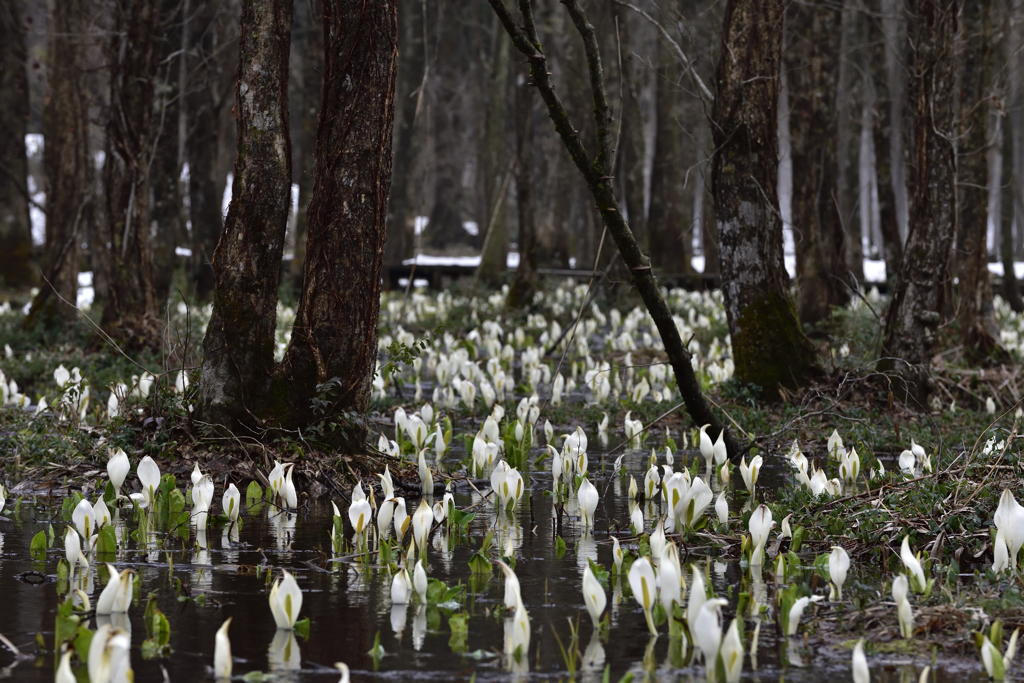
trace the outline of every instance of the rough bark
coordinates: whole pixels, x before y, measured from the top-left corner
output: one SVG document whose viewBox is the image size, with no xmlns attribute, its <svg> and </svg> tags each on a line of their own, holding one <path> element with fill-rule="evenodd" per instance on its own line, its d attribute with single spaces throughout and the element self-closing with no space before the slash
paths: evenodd
<svg viewBox="0 0 1024 683">
<path fill-rule="evenodd" d="M 322 9 L 320 0 L 304 0 L 297 6 L 303 8 L 304 19 L 300 45 L 297 50 L 300 81 L 298 90 L 299 108 L 297 139 L 299 148 L 297 169 L 298 201 L 294 233 L 294 255 L 290 267 L 289 277 L 297 291 L 301 291 L 301 282 L 305 257 L 309 201 L 312 193 L 315 170 L 316 129 L 322 88 L 321 63 L 323 52 L 323 40 Z"/>
<path fill-rule="evenodd" d="M 426 58 L 424 36 L 422 0 L 402 0 L 399 13 L 400 49 L 396 90 L 396 122 L 388 230 L 385 248 L 385 265 L 398 265 L 412 254 L 415 205 L 412 195 L 414 168 L 421 137 L 414 135 L 423 97 L 419 89 L 424 82 Z"/>
<path fill-rule="evenodd" d="M 224 180 L 218 168 L 217 155 L 221 137 L 218 122 L 222 106 L 220 64 L 215 51 L 222 49 L 216 18 L 216 3 L 212 0 L 200 0 L 195 16 L 189 18 L 190 53 L 189 58 L 189 85 L 186 105 L 188 125 L 186 147 L 189 164 L 189 211 L 192 229 L 191 277 L 196 297 L 201 301 L 207 301 L 213 293 L 214 279 L 212 260 L 223 226 L 222 203 Z"/>
<path fill-rule="evenodd" d="M 101 227 L 102 244 L 93 246 L 103 249 L 103 269 L 107 284 L 107 295 L 100 324 L 110 334 L 132 348 L 159 345 L 158 313 L 153 285 L 153 263 L 150 239 L 150 175 L 154 134 L 153 108 L 160 3 L 155 0 L 138 0 L 116 4 L 113 36 L 109 44 L 108 59 L 111 65 L 110 86 L 110 110 L 107 122 L 107 147 L 104 167 L 105 219 Z"/>
<path fill-rule="evenodd" d="M 509 153 L 506 142 L 509 59 L 509 41 L 495 18 L 493 24 L 489 86 L 484 115 L 484 123 L 480 143 L 481 159 L 482 211 L 478 219 L 480 233 L 484 240 L 481 253 L 481 259 L 475 279 L 493 287 L 501 283 L 506 275 L 509 241 L 506 199 L 504 195 L 505 177 L 509 170 Z"/>
<path fill-rule="evenodd" d="M 989 151 L 993 141 L 989 137 L 990 108 L 993 92 L 994 49 L 991 43 L 992 0 L 979 0 L 964 5 L 960 81 L 962 86 L 958 165 L 959 175 L 959 231 L 955 259 L 958 276 L 960 334 L 969 357 L 978 362 L 998 348 L 999 330 L 995 317 L 989 273 L 987 244 L 989 191 L 988 173 Z"/>
<path fill-rule="evenodd" d="M 888 367 L 899 370 L 906 383 L 898 389 L 900 394 L 924 404 L 930 390 L 928 371 L 937 343 L 936 333 L 947 304 L 946 293 L 951 281 L 950 267 L 951 247 L 956 232 L 957 206 L 956 192 L 955 45 L 959 5 L 958 0 L 923 0 L 917 7 L 913 22 L 914 60 L 910 86 L 914 116 L 913 170 L 909 232 L 886 322 L 886 335 L 883 347 Z"/>
<path fill-rule="evenodd" d="M 515 128 L 515 166 L 516 204 L 518 216 L 518 238 L 520 261 L 507 300 L 508 308 L 523 308 L 531 304 L 537 283 L 537 229 L 533 186 L 535 169 L 533 156 L 534 134 L 532 105 L 533 101 L 532 85 L 521 78 L 515 86 L 514 120 Z"/>
<path fill-rule="evenodd" d="M 50 24 L 52 37 L 50 42 L 49 91 L 44 110 L 43 130 L 46 143 L 43 150 L 43 160 L 47 181 L 47 227 L 43 258 L 43 273 L 48 285 L 44 282 L 35 299 L 26 326 L 34 325 L 38 321 L 48 324 L 74 320 L 77 313 L 73 306 L 77 301 L 79 247 L 88 231 L 87 225 L 92 215 L 92 174 L 88 146 L 88 116 L 81 69 L 85 52 L 86 4 L 83 0 L 69 0 L 53 5 Z"/>
<path fill-rule="evenodd" d="M 623 203 L 630 226 L 642 250 L 650 254 L 644 195 L 645 184 L 644 180 L 645 152 L 641 98 L 640 68 L 635 50 L 633 35 L 635 28 L 631 24 L 635 18 L 632 14 L 618 13 L 617 25 L 621 42 L 621 53 L 622 59 L 620 79 L 622 83 L 619 146 L 616 152 L 616 176 L 621 178 Z"/>
<path fill-rule="evenodd" d="M 0 5 L 0 132 L 0 240 L 0 284 L 12 288 L 26 287 L 36 282 L 36 274 L 32 264 L 32 243 L 29 211 L 28 174 L 25 140 L 29 116 L 29 97 L 23 17 L 24 9 L 23 0 L 11 0 Z"/>
<path fill-rule="evenodd" d="M 907 100 L 906 66 L 904 62 L 906 50 L 906 18 L 902 0 L 880 0 L 881 30 L 889 108 L 889 164 L 895 214 L 901 246 L 906 243 L 908 232 L 909 201 L 906 154 L 905 107 Z"/>
<path fill-rule="evenodd" d="M 715 147 L 712 177 L 719 242 L 722 283 L 737 377 L 742 382 L 760 385 L 768 395 L 776 394 L 780 386 L 799 386 L 815 375 L 817 367 L 814 349 L 802 331 L 787 289 L 787 277 L 782 254 L 782 226 L 776 193 L 778 149 L 777 112 L 784 0 L 730 0 L 726 7 L 722 33 L 722 45 L 715 81 L 717 88 L 712 116 Z"/>
<path fill-rule="evenodd" d="M 288 64 L 292 14 L 292 0 L 245 0 L 242 9 L 236 94 L 237 142 L 231 205 L 212 261 L 215 283 L 212 314 L 204 341 L 203 365 L 197 408 L 200 419 L 216 424 L 255 424 L 274 365 L 274 341 L 278 287 L 280 282 L 282 253 L 291 195 L 291 157 L 287 98 Z"/>
<path fill-rule="evenodd" d="M 1005 136 L 1003 154 L 1003 176 L 1010 179 L 1004 184 L 1002 202 L 1003 209 L 997 235 L 997 246 L 999 250 L 999 259 L 1003 266 L 1003 275 L 1000 289 L 1000 293 L 1014 311 L 1018 313 L 1024 312 L 1024 303 L 1014 269 L 1013 246 L 1013 238 L 1014 222 L 1020 211 L 1020 196 L 1013 166 L 1017 146 L 1014 141 L 1020 139 L 1015 137 L 1017 129 L 1011 126 L 1010 134 Z"/>
<path fill-rule="evenodd" d="M 650 266 L 650 260 L 640 249 L 618 206 L 610 172 L 612 164 L 613 126 L 604 83 L 603 67 L 594 29 L 576 0 L 562 0 L 583 42 L 586 51 L 596 133 L 596 151 L 592 156 L 586 149 L 551 81 L 547 60 L 540 44 L 530 0 L 521 0 L 520 9 L 524 25 L 520 28 L 501 0 L 488 1 L 501 20 L 514 45 L 529 61 L 532 78 L 546 106 L 555 129 L 585 181 L 609 234 L 615 242 L 623 261 L 633 275 L 633 282 L 661 336 L 688 413 L 697 425 L 710 424 L 709 432 L 716 437 L 724 430 L 724 437 L 730 457 L 739 458 L 740 448 L 730 433 L 706 403 L 690 364 L 690 355 L 683 344 L 670 311 L 664 300 Z"/>
<path fill-rule="evenodd" d="M 821 2 L 810 4 L 793 3 L 790 7 L 789 45 L 785 57 L 790 98 L 790 126 L 792 163 L 797 172 L 793 176 L 792 219 L 796 251 L 799 315 L 803 323 L 815 323 L 829 317 L 831 305 L 845 305 L 849 297 L 844 228 L 838 205 L 839 183 L 837 105 L 840 52 L 836 43 L 830 37 L 840 33 L 842 14 L 840 10 Z"/>
<path fill-rule="evenodd" d="M 377 321 L 391 164 L 397 49 L 397 2 L 364 3 L 360 0 L 324 0 L 325 53 L 323 98 L 318 127 L 315 184 L 309 207 L 308 238 L 303 286 L 290 346 L 276 375 L 272 394 L 275 405 L 270 415 L 287 428 L 303 425 L 318 417 L 310 405 L 319 385 L 332 381 L 330 414 L 366 411 L 377 359 Z M 351 446 L 361 448 L 363 429 L 355 426 L 347 433 Z"/>
</svg>

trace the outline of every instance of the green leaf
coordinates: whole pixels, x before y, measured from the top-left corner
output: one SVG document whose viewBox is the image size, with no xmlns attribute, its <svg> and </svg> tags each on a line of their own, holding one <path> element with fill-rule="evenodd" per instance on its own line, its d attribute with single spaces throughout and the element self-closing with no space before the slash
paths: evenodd
<svg viewBox="0 0 1024 683">
<path fill-rule="evenodd" d="M 116 493 L 112 483 L 109 479 L 104 489 L 103 500 L 109 504 L 114 502 L 116 498 Z"/>
<path fill-rule="evenodd" d="M 563 539 L 559 535 L 556 540 L 556 558 L 560 560 L 564 555 L 566 551 L 566 545 Z"/>
<path fill-rule="evenodd" d="M 294 633 L 305 641 L 308 641 L 310 633 L 310 619 L 307 617 L 295 622 L 293 629 Z"/>
<path fill-rule="evenodd" d="M 493 570 L 492 563 L 483 555 L 478 552 L 474 554 L 469 562 L 469 566 L 473 574 L 490 574 Z"/>
<path fill-rule="evenodd" d="M 61 644 L 68 640 L 75 638 L 78 632 L 81 619 L 79 616 L 71 613 L 71 599 L 62 604 L 56 619 L 55 632 L 55 650 L 59 652 Z M 64 604 L 67 604 L 67 614 L 62 613 L 65 611 Z"/>
<path fill-rule="evenodd" d="M 48 538 L 47 547 L 52 549 L 55 538 L 55 535 L 53 529 L 52 524 L 48 524 Z"/>
<path fill-rule="evenodd" d="M 379 660 L 384 656 L 385 652 L 380 643 L 380 632 L 378 631 L 375 636 L 373 647 L 371 649 L 367 654 L 373 659 L 374 665 L 374 669 L 377 670 L 379 666 Z"/>
<path fill-rule="evenodd" d="M 76 653 L 83 663 L 88 663 L 88 654 L 90 646 L 94 633 L 83 624 L 79 628 L 74 640 L 74 648 Z"/>
<path fill-rule="evenodd" d="M 116 534 L 113 526 L 108 524 L 99 529 L 96 548 L 97 559 L 101 561 L 114 561 L 117 548 Z"/>
<path fill-rule="evenodd" d="M 459 612 L 450 616 L 448 620 L 451 635 L 449 641 L 449 646 L 454 654 L 465 654 L 468 649 L 468 623 L 469 615 L 463 612 Z"/>
<path fill-rule="evenodd" d="M 32 539 L 30 546 L 30 556 L 35 560 L 45 560 L 47 548 L 47 536 L 45 531 L 39 531 Z"/>
<path fill-rule="evenodd" d="M 592 559 L 588 558 L 588 562 L 591 570 L 602 586 L 606 587 L 608 586 L 609 572 L 600 565 L 595 562 Z"/>
<path fill-rule="evenodd" d="M 250 507 L 258 503 L 263 497 L 264 493 L 262 487 L 256 480 L 251 481 L 246 490 L 246 506 Z"/>
</svg>

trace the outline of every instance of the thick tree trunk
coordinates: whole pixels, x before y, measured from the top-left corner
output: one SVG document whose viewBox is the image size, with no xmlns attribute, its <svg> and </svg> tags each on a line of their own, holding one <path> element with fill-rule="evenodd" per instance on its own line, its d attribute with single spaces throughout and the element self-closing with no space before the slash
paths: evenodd
<svg viewBox="0 0 1024 683">
<path fill-rule="evenodd" d="M 29 117 L 29 97 L 24 29 L 24 0 L 11 0 L 0 5 L 0 230 L 0 287 L 21 288 L 36 283 L 36 274 L 32 262 L 31 224 L 29 215 L 28 174 L 25 139 Z"/>
<path fill-rule="evenodd" d="M 475 279 L 493 287 L 501 284 L 506 273 L 509 248 L 509 236 L 505 192 L 505 175 L 509 172 L 508 151 L 506 143 L 509 60 L 509 41 L 494 16 L 492 24 L 491 69 L 480 147 L 481 151 L 480 159 L 483 206 L 477 223 L 483 240 L 481 259 Z"/>
<path fill-rule="evenodd" d="M 111 65 L 110 86 L 110 112 L 107 125 L 107 146 L 104 179 L 106 203 L 101 239 L 105 244 L 93 246 L 103 250 L 103 267 L 107 285 L 107 295 L 100 324 L 115 338 L 134 348 L 142 345 L 155 346 L 159 344 L 158 314 L 153 283 L 153 258 L 150 238 L 150 173 L 153 145 L 153 108 L 160 3 L 155 0 L 136 0 L 116 4 L 113 37 L 109 45 L 108 58 Z"/>
<path fill-rule="evenodd" d="M 228 425 L 239 423 L 255 424 L 274 365 L 274 344 L 277 296 L 281 273 L 281 260 L 291 196 L 291 157 L 287 97 L 288 64 L 292 16 L 292 0 L 255 0 L 243 2 L 236 93 L 237 145 L 231 204 L 212 262 L 215 281 L 213 312 L 206 332 L 197 414 L 207 422 Z"/>
<path fill-rule="evenodd" d="M 324 0 L 325 50 L 323 101 L 318 125 L 316 178 L 309 209 L 308 237 L 303 290 L 298 306 L 291 343 L 274 381 L 272 418 L 288 428 L 303 425 L 319 417 L 310 406 L 319 386 L 332 381 L 327 393 L 331 401 L 328 415 L 366 411 L 377 359 L 377 321 L 391 164 L 397 49 L 397 16 L 395 0 L 367 4 L 359 0 Z M 355 425 L 346 433 L 351 447 L 360 449 L 365 430 Z"/>
<path fill-rule="evenodd" d="M 93 213 L 92 169 L 88 147 L 88 119 L 81 66 L 84 60 L 86 25 L 86 3 L 81 0 L 68 0 L 54 5 L 51 16 L 49 91 L 44 110 L 44 138 L 43 161 L 47 179 L 47 226 L 43 260 L 44 282 L 34 301 L 26 325 L 31 326 L 37 321 L 52 323 L 74 320 L 77 313 L 74 306 L 77 300 L 79 247 L 89 230 L 88 225 Z"/>
<path fill-rule="evenodd" d="M 792 219 L 797 258 L 798 306 L 801 322 L 814 323 L 830 317 L 830 306 L 846 304 L 849 297 L 844 228 L 838 205 L 837 110 L 839 59 L 838 46 L 830 38 L 840 32 L 842 14 L 840 10 L 819 2 L 810 5 L 794 4 L 790 6 L 790 26 L 786 29 L 790 44 L 785 56 L 790 100 L 790 135 L 793 167 L 798 170 L 793 179 Z"/>
<path fill-rule="evenodd" d="M 1016 127 L 1012 127 L 1010 134 L 1005 136 L 1003 151 L 1003 176 L 1010 180 L 1003 185 L 1002 205 L 1003 209 L 997 236 L 997 244 L 999 251 L 999 259 L 1003 266 L 1003 274 L 1000 293 L 1014 311 L 1018 313 L 1024 312 L 1024 305 L 1014 267 L 1013 248 L 1013 236 L 1014 222 L 1020 214 L 1021 196 L 1018 192 L 1018 186 L 1013 166 L 1017 146 L 1014 142 L 1017 131 Z"/>
<path fill-rule="evenodd" d="M 1014 234 L 1024 234 L 1024 88 L 1021 83 L 1024 66 L 1024 36 L 1024 0 L 1013 0 L 1010 11 L 1007 46 L 1009 68 L 1008 72 L 1009 120 L 1011 130 L 1006 141 L 1010 149 L 1005 152 L 1005 159 L 1012 164 L 1011 173 L 1005 175 L 1010 179 L 1010 205 L 1006 212 L 1007 216 L 1002 223 L 1000 238 L 1000 259 L 1003 264 L 1002 295 L 1016 312 L 1024 312 L 1024 305 L 1014 267 Z"/>
<path fill-rule="evenodd" d="M 186 145 L 189 164 L 189 211 L 192 227 L 192 278 L 195 294 L 200 301 L 207 301 L 211 296 L 214 288 L 213 255 L 222 231 L 223 219 L 222 212 L 223 180 L 218 169 L 217 156 L 220 139 L 219 117 L 222 99 L 219 94 L 221 85 L 220 62 L 215 53 L 219 46 L 216 16 L 216 3 L 212 0 L 199 0 L 199 7 L 194 17 L 189 17 L 190 52 L 189 59 L 190 70 L 187 103 L 188 131 Z"/>
<path fill-rule="evenodd" d="M 906 50 L 906 17 L 902 0 L 880 0 L 881 27 L 889 108 L 889 164 L 895 214 L 901 246 L 906 243 L 908 232 L 909 201 L 906 157 L 906 145 L 904 104 L 907 100 L 906 67 L 904 63 Z"/>
<path fill-rule="evenodd" d="M 722 34 L 722 45 L 715 81 L 717 88 L 712 115 L 715 147 L 712 176 L 719 241 L 721 275 L 737 379 L 763 387 L 770 396 L 776 393 L 779 386 L 797 386 L 806 382 L 817 370 L 815 351 L 801 330 L 788 289 L 782 250 L 782 228 L 776 192 L 778 155 L 777 114 L 784 0 L 730 0 L 726 6 Z"/>
<path fill-rule="evenodd" d="M 518 215 L 519 248 L 520 258 L 516 274 L 507 299 L 507 305 L 511 308 L 523 308 L 531 305 L 536 287 L 537 249 L 535 202 L 533 179 L 535 170 L 533 154 L 534 138 L 532 105 L 533 101 L 533 87 L 523 77 L 515 86 L 515 163 L 516 203 Z"/>
<path fill-rule="evenodd" d="M 958 0 L 925 0 L 917 5 L 914 21 L 914 61 L 911 86 L 914 120 L 913 176 L 909 233 L 892 301 L 887 316 L 884 355 L 891 359 L 887 365 L 900 371 L 906 382 L 899 392 L 924 404 L 930 390 L 928 370 L 937 342 L 936 333 L 947 304 L 946 293 L 951 281 L 950 264 L 951 248 L 956 231 L 957 209 L 956 189 L 955 44 L 959 5 Z"/>
<path fill-rule="evenodd" d="M 307 238 L 308 206 L 312 193 L 315 171 L 316 129 L 322 89 L 321 64 L 323 52 L 323 13 L 320 0 L 301 0 L 299 7 L 303 7 L 303 30 L 298 51 L 300 71 L 298 136 L 299 158 L 297 183 L 299 187 L 294 239 L 294 249 L 289 276 L 297 292 L 301 290 Z"/>
<path fill-rule="evenodd" d="M 992 143 L 989 137 L 990 102 L 992 98 L 994 49 L 991 44 L 992 0 L 978 0 L 964 5 L 960 81 L 962 85 L 961 105 L 959 169 L 959 233 L 955 259 L 959 282 L 959 320 L 961 337 L 968 355 L 976 361 L 988 356 L 999 345 L 999 329 L 995 317 L 989 273 L 987 244 L 989 191 L 988 172 L 989 151 Z"/>
</svg>

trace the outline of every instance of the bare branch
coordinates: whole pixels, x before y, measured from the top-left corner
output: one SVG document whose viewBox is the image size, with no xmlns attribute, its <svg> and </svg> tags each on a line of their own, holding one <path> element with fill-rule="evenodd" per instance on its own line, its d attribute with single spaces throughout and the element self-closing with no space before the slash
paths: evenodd
<svg viewBox="0 0 1024 683">
<path fill-rule="evenodd" d="M 614 0 L 617 4 L 627 7 L 640 15 L 656 27 L 659 33 L 673 51 L 677 59 L 687 70 L 700 91 L 705 104 L 710 105 L 714 100 L 714 95 L 693 67 L 692 63 L 685 54 L 678 42 L 674 40 L 665 28 L 647 12 L 624 0 Z"/>
<path fill-rule="evenodd" d="M 598 153 L 594 163 L 600 175 L 606 176 L 611 174 L 610 163 L 615 151 L 612 147 L 612 120 L 604 84 L 603 69 L 596 33 L 577 0 L 560 0 L 567 9 L 583 41 L 586 54 L 594 104 L 594 117 L 597 127 Z"/>
</svg>

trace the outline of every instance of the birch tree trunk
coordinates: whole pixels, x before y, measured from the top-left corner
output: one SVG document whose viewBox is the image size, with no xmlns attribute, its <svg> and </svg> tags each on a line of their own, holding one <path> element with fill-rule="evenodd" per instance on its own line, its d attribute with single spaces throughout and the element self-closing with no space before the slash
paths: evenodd
<svg viewBox="0 0 1024 683">
<path fill-rule="evenodd" d="M 0 281 L 4 287 L 21 288 L 35 283 L 36 278 L 32 262 L 32 244 L 27 183 L 28 173 L 25 140 L 29 115 L 29 98 L 24 30 L 24 0 L 12 0 L 0 4 L 0 230 Z"/>
<path fill-rule="evenodd" d="M 780 386 L 797 386 L 807 381 L 817 370 L 815 351 L 801 330 L 789 292 L 782 251 L 782 227 L 777 198 L 777 112 L 784 0 L 730 0 L 726 6 L 722 34 L 722 45 L 715 81 L 717 88 L 712 116 L 715 147 L 712 176 L 720 255 L 722 283 L 738 380 L 762 386 L 769 395 L 775 394 Z"/>
<path fill-rule="evenodd" d="M 946 293 L 951 281 L 950 264 L 951 248 L 956 231 L 957 209 L 956 189 L 955 40 L 959 11 L 959 0 L 924 0 L 917 5 L 913 23 L 914 60 L 911 87 L 914 121 L 913 169 L 909 233 L 887 317 L 883 354 L 890 359 L 886 366 L 899 370 L 906 381 L 900 393 L 923 404 L 930 391 L 929 366 L 937 344 L 936 332 L 947 304 Z"/>
<path fill-rule="evenodd" d="M 307 249 L 303 282 L 291 343 L 275 377 L 270 414 L 286 428 L 305 424 L 317 417 L 310 406 L 319 386 L 332 381 L 330 414 L 366 412 L 377 359 L 377 326 L 391 165 L 397 49 L 397 16 L 395 0 L 367 4 L 361 0 L 323 0 L 325 29 L 324 89 L 318 128 L 315 184 L 309 208 Z M 351 447 L 361 449 L 366 429 L 355 425 L 347 434 Z"/>
<path fill-rule="evenodd" d="M 291 156 L 287 97 L 288 65 L 292 17 L 292 0 L 248 0 L 242 3 L 236 95 L 237 140 L 231 204 L 213 259 L 214 288 L 213 309 L 203 346 L 204 352 L 197 413 L 201 420 L 219 424 L 257 424 L 274 364 L 274 350 L 277 297 L 281 274 L 281 262 L 291 194 Z"/>
<path fill-rule="evenodd" d="M 116 339 L 120 339 L 130 348 L 159 346 L 159 314 L 153 286 L 153 257 L 150 236 L 150 176 L 153 148 L 153 108 L 160 4 L 157 0 L 127 0 L 116 4 L 113 35 L 108 50 L 111 72 L 110 114 L 107 125 L 107 147 L 103 174 L 106 198 L 105 217 L 100 230 L 102 258 L 107 294 L 100 325 Z"/>
</svg>

